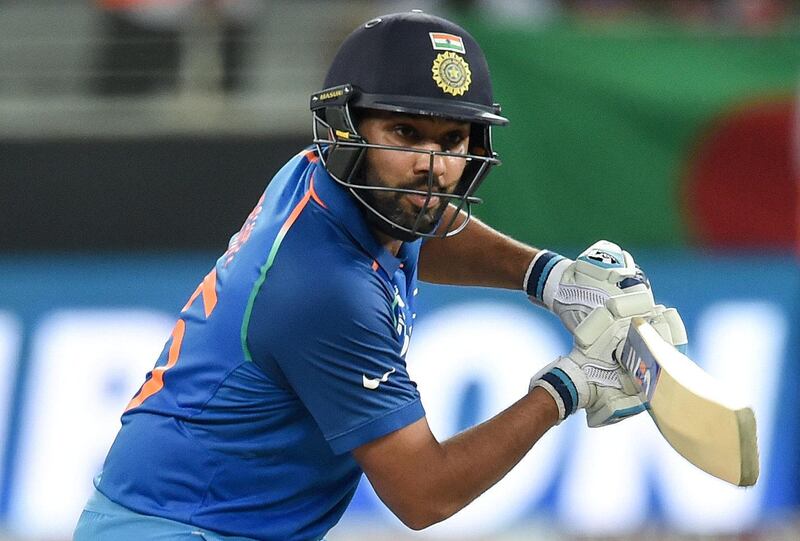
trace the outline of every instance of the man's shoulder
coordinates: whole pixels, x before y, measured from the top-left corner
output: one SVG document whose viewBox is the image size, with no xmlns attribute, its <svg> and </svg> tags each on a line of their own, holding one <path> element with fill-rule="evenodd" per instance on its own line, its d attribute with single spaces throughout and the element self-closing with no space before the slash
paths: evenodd
<svg viewBox="0 0 800 541">
<path fill-rule="evenodd" d="M 336 250 L 310 245 L 306 250 L 279 254 L 266 276 L 254 301 L 253 316 L 257 324 L 250 326 L 273 338 L 273 349 L 281 336 L 289 329 L 294 344 L 298 339 L 316 343 L 322 336 L 336 341 L 343 335 L 351 335 L 370 329 L 382 331 L 390 322 L 391 299 L 387 287 L 362 254 L 350 247 L 342 247 Z"/>
<path fill-rule="evenodd" d="M 377 294 L 382 297 L 384 288 L 373 259 L 346 235 L 332 227 L 328 228 L 320 228 L 314 236 L 304 235 L 302 224 L 297 224 L 300 226 L 294 235 L 288 234 L 285 240 L 287 251 L 277 254 L 272 270 L 273 286 L 290 281 L 303 292 L 304 297 L 337 299 L 343 302 L 356 298 L 363 302 L 365 298 Z"/>
<path fill-rule="evenodd" d="M 274 262 L 277 267 L 289 267 L 293 273 L 301 273 L 305 278 L 321 277 L 330 285 L 346 286 L 352 281 L 362 284 L 372 282 L 372 278 L 378 278 L 374 264 L 374 259 L 360 243 L 354 239 L 345 225 L 341 223 L 317 203 L 309 203 L 308 207 L 301 212 L 296 221 L 286 232 Z"/>
<path fill-rule="evenodd" d="M 281 219 L 272 222 L 272 241 L 253 248 L 264 260 L 268 267 L 261 290 L 269 293 L 274 305 L 276 299 L 285 300 L 284 309 L 301 312 L 316 302 L 330 306 L 337 305 L 340 312 L 354 306 L 382 306 L 385 302 L 387 287 L 379 272 L 375 259 L 356 237 L 347 219 L 357 217 L 333 210 L 332 205 L 343 202 L 320 198 L 314 188 L 314 179 L 324 183 L 327 179 L 322 179 L 312 152 L 297 154 L 287 165 L 285 173 L 299 179 L 304 177 L 304 182 L 281 185 L 281 196 L 288 197 L 291 191 L 292 205 L 283 207 Z M 294 299 L 292 308 L 287 305 Z"/>
</svg>

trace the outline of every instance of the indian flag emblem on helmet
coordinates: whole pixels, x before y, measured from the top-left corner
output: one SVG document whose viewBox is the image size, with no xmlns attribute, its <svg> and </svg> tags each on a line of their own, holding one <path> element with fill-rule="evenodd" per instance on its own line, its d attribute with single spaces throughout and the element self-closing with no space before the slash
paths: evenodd
<svg viewBox="0 0 800 541">
<path fill-rule="evenodd" d="M 429 34 L 432 44 L 434 50 L 442 50 L 453 51 L 461 54 L 465 54 L 465 50 L 462 38 L 452 34 L 436 32 L 430 32 Z"/>
<path fill-rule="evenodd" d="M 453 52 L 447 52 L 439 53 L 434 60 L 432 68 L 433 79 L 439 87 L 446 93 L 456 96 L 462 95 L 469 90 L 471 82 L 471 72 L 468 63 L 461 57 Z"/>
</svg>

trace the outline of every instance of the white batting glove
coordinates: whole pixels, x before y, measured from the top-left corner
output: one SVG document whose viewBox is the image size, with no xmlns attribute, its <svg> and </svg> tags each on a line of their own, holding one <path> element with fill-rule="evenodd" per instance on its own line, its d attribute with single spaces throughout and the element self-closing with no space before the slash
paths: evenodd
<svg viewBox="0 0 800 541">
<path fill-rule="evenodd" d="M 675 308 L 667 308 L 663 305 L 656 305 L 654 309 L 647 319 L 650 324 L 666 342 L 671 344 L 682 353 L 686 353 L 688 339 L 684 324 L 679 314 Z"/>
<path fill-rule="evenodd" d="M 559 423 L 579 409 L 586 409 L 588 427 L 598 427 L 614 423 L 644 411 L 645 406 L 638 397 L 636 389 L 630 376 L 616 360 L 616 350 L 626 337 L 632 316 L 646 316 L 660 311 L 653 303 L 651 291 L 645 290 L 616 296 L 609 299 L 605 306 L 597 308 L 576 327 L 574 348 L 569 355 L 560 357 L 539 371 L 531 380 L 529 389 L 542 386 L 554 399 L 559 411 Z M 661 319 L 663 328 L 669 329 L 672 317 L 663 314 L 678 312 L 661 310 L 659 316 L 652 316 Z"/>
<path fill-rule="evenodd" d="M 583 319 L 596 308 L 603 305 L 609 297 L 627 293 L 649 290 L 650 286 L 646 277 L 635 263 L 633 257 L 617 245 L 608 241 L 602 240 L 595 243 L 586 250 L 574 261 L 551 251 L 545 250 L 540 251 L 530 264 L 524 279 L 523 288 L 533 303 L 544 306 L 556 314 L 569 331 L 573 332 Z"/>
</svg>

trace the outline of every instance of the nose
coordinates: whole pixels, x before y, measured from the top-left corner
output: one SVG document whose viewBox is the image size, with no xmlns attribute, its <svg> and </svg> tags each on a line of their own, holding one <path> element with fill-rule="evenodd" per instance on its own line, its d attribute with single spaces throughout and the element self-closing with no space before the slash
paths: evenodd
<svg viewBox="0 0 800 541">
<path fill-rule="evenodd" d="M 440 188 L 444 188 L 446 184 L 447 160 L 446 156 L 439 154 L 420 153 L 416 153 L 416 158 L 414 162 L 414 175 L 427 176 L 432 173 L 434 183 Z M 424 150 L 440 152 L 441 148 L 437 145 L 434 144 L 425 146 Z"/>
</svg>

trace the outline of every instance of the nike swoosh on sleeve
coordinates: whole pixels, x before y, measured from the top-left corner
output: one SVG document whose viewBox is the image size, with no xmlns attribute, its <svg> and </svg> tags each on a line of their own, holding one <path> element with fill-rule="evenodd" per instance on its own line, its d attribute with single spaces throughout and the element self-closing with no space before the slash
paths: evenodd
<svg viewBox="0 0 800 541">
<path fill-rule="evenodd" d="M 395 372 L 395 368 L 393 367 L 388 371 L 380 378 L 369 378 L 365 375 L 362 374 L 362 382 L 363 386 L 367 389 L 373 390 L 377 389 L 382 382 L 386 382 L 391 374 Z"/>
</svg>

